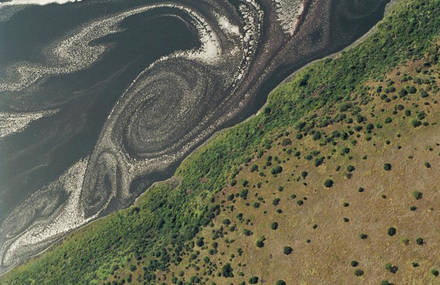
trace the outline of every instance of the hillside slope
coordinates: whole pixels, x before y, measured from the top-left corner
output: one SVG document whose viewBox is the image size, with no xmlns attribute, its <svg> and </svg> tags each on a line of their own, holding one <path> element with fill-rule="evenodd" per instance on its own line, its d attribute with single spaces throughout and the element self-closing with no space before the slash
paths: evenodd
<svg viewBox="0 0 440 285">
<path fill-rule="evenodd" d="M 363 43 L 338 57 L 314 63 L 298 73 L 293 81 L 285 83 L 272 93 L 268 103 L 260 114 L 233 128 L 223 131 L 183 162 L 172 179 L 152 187 L 131 207 L 95 222 L 68 236 L 62 243 L 41 256 L 15 269 L 0 279 L 1 284 L 68 284 L 107 283 L 182 284 L 186 283 L 223 284 L 373 284 L 440 284 L 437 244 L 440 235 L 435 226 L 439 217 L 436 200 L 439 194 L 436 179 L 440 165 L 439 98 L 440 0 L 413 0 L 401 2 Z"/>
</svg>

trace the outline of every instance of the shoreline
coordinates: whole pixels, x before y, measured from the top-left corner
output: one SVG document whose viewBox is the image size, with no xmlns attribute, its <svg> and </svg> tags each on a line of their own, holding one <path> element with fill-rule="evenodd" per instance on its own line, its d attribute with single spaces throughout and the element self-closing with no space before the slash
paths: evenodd
<svg viewBox="0 0 440 285">
<path fill-rule="evenodd" d="M 296 74 L 300 72 L 311 65 L 317 62 L 330 58 L 335 59 L 339 57 L 342 53 L 347 51 L 358 46 L 364 41 L 373 33 L 377 30 L 377 27 L 383 20 L 392 10 L 398 3 L 404 0 L 390 0 L 390 2 L 386 5 L 384 15 L 380 21 L 379 21 L 367 32 L 351 44 L 347 46 L 339 51 L 333 53 L 321 58 L 312 61 L 303 66 L 289 75 L 274 88 L 270 91 L 268 97 L 277 89 L 282 85 L 292 81 Z M 260 113 L 264 106 L 266 106 L 267 102 L 264 105 L 255 115 Z"/>
<path fill-rule="evenodd" d="M 403 0 L 391 0 L 386 6 L 385 12 L 383 18 L 379 21 L 367 32 L 351 44 L 337 52 L 312 61 L 306 64 L 289 75 L 273 88 L 268 94 L 267 98 L 272 95 L 274 91 L 278 89 L 281 85 L 292 81 L 299 71 L 300 72 L 311 65 L 319 61 L 325 60 L 327 58 L 338 58 L 342 53 L 355 47 L 362 43 L 366 39 L 376 30 L 378 25 L 382 22 L 384 17 L 387 16 L 395 5 Z M 0 277 L 14 269 L 35 259 L 59 245 L 72 233 L 82 230 L 86 227 L 107 217 L 114 213 L 118 213 L 119 210 L 93 220 L 79 227 L 67 232 L 61 236 L 50 246 L 38 254 L 32 256 L 23 263 L 19 263 L 12 267 L 10 270 L 0 273 Z M 204 142 L 190 152 L 188 154 L 179 164 L 180 167 L 190 156 L 204 148 L 221 134 L 238 125 L 244 123 L 258 115 L 267 105 L 268 99 L 256 112 L 240 122 L 231 126 L 223 128 L 215 132 Z M 126 208 L 120 209 L 121 210 L 127 209 L 135 206 L 138 202 L 151 188 L 156 186 L 157 184 L 166 183 L 170 181 L 179 181 L 179 177 L 174 173 L 169 178 L 161 181 L 156 181 L 151 185 L 141 194 Z"/>
<path fill-rule="evenodd" d="M 320 61 L 330 58 L 334 59 L 339 57 L 342 53 L 354 48 L 360 44 L 376 31 L 377 27 L 383 20 L 392 10 L 398 3 L 404 0 L 391 0 L 386 6 L 384 15 L 381 20 L 376 23 L 370 30 L 355 41 L 351 44 L 347 46 L 339 51 L 323 57 L 312 61 L 303 66 L 289 75 L 281 82 L 274 88 L 268 94 L 267 98 L 272 95 L 275 90 L 276 90 L 283 84 L 290 82 L 295 75 L 299 72 L 313 64 Z M 236 124 L 232 126 L 226 127 L 214 132 L 206 141 L 197 147 L 188 154 L 179 164 L 179 166 L 183 164 L 190 156 L 206 147 L 209 143 L 220 135 L 224 132 L 233 128 L 240 124 L 244 123 L 252 119 L 259 114 L 267 106 L 268 100 L 266 101 L 257 112 L 251 115 L 247 118 Z M 142 194 L 138 196 L 135 200 L 128 208 L 134 206 L 143 195 L 152 187 L 156 185 L 161 183 L 165 183 L 171 180 L 179 180 L 179 177 L 174 174 L 167 179 L 160 181 L 155 182 L 145 190 Z M 83 226 L 85 226 L 108 216 L 104 216 L 93 221 Z"/>
</svg>

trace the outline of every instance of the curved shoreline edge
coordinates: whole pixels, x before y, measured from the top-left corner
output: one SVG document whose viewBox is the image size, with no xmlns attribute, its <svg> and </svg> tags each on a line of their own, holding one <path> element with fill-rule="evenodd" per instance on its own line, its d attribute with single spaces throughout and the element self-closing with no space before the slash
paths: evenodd
<svg viewBox="0 0 440 285">
<path fill-rule="evenodd" d="M 350 49 L 360 44 L 364 39 L 368 38 L 368 35 L 375 30 L 377 26 L 383 20 L 381 20 L 366 34 L 349 46 L 336 53 L 311 62 L 304 66 L 299 69 L 290 75 L 281 83 L 269 93 L 269 97 L 273 92 L 273 91 L 279 88 L 279 86 L 288 82 L 299 72 L 303 70 L 312 64 L 316 63 L 317 61 L 321 61 L 326 58 L 332 57 L 333 58 L 338 57 L 341 53 Z M 230 129 L 234 128 L 239 125 L 248 121 L 255 117 L 256 115 L 260 114 L 267 104 L 268 99 L 265 104 L 261 107 L 257 113 L 250 116 L 246 119 L 232 127 L 222 129 L 214 133 L 211 137 L 198 147 L 191 152 L 179 165 L 182 165 L 196 153 L 204 149 L 211 142 L 220 135 Z M 133 205 L 137 204 L 140 198 L 144 197 L 146 193 L 148 193 L 150 189 L 162 184 L 176 179 L 177 170 L 176 173 L 169 179 L 162 181 L 157 182 L 152 185 L 142 194 L 138 197 Z M 72 231 L 72 232 L 76 232 L 99 221 L 104 218 L 107 218 L 108 216 L 103 217 L 95 220 L 83 226 Z M 402 0 L 394 0 L 392 3 L 400 2 Z M 56 246 L 57 243 L 52 246 L 48 249 L 51 249 Z M 120 211 L 114 212 L 116 213 Z"/>
</svg>

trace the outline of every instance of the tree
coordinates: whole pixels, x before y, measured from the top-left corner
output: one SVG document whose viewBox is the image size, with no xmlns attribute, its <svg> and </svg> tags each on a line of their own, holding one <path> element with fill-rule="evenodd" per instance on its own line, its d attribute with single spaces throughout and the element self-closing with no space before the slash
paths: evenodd
<svg viewBox="0 0 440 285">
<path fill-rule="evenodd" d="M 392 165 L 389 163 L 385 163 L 384 166 L 384 170 L 389 171 L 392 169 Z"/>
<path fill-rule="evenodd" d="M 328 188 L 332 187 L 334 183 L 333 180 L 329 179 L 328 179 L 324 182 L 324 186 Z"/>
<path fill-rule="evenodd" d="M 257 276 L 254 276 L 250 278 L 249 281 L 250 284 L 257 284 L 259 279 L 258 278 Z"/>
<path fill-rule="evenodd" d="M 286 246 L 285 248 L 284 246 L 283 252 L 285 255 L 289 255 L 291 254 L 293 250 L 290 246 Z"/>
<path fill-rule="evenodd" d="M 356 275 L 354 276 L 358 276 L 358 277 L 363 275 L 364 273 L 364 271 L 360 269 L 356 269 L 358 270 L 355 270 L 354 274 Z"/>
<path fill-rule="evenodd" d="M 284 140 L 283 138 L 282 145 L 283 146 L 287 146 L 292 144 L 292 142 L 290 138 L 285 138 Z"/>
<path fill-rule="evenodd" d="M 396 228 L 392 227 L 391 226 L 388 230 L 388 235 L 390 236 L 394 236 L 396 233 Z"/>
<path fill-rule="evenodd" d="M 398 271 L 398 267 L 396 266 L 391 265 L 393 264 L 388 263 L 385 265 L 385 269 L 394 274 Z"/>
<path fill-rule="evenodd" d="M 414 191 L 413 193 L 413 197 L 417 200 L 419 200 L 423 198 L 423 193 L 419 191 Z"/>
<path fill-rule="evenodd" d="M 234 277 L 233 270 L 230 263 L 227 263 L 227 264 L 223 266 L 221 272 L 222 270 L 222 275 L 227 278 L 231 278 Z"/>
<path fill-rule="evenodd" d="M 418 120 L 414 119 L 411 121 L 412 126 L 416 128 L 417 127 L 421 126 L 422 123 Z"/>
<path fill-rule="evenodd" d="M 265 237 L 262 237 L 256 241 L 256 246 L 260 248 L 264 247 L 264 245 Z"/>
<path fill-rule="evenodd" d="M 196 246 L 202 247 L 204 245 L 204 241 L 203 237 L 202 237 L 198 239 L 196 243 L 198 245 Z"/>
<path fill-rule="evenodd" d="M 279 165 L 271 169 L 271 173 L 274 175 L 281 173 L 283 170 L 283 168 Z"/>
</svg>

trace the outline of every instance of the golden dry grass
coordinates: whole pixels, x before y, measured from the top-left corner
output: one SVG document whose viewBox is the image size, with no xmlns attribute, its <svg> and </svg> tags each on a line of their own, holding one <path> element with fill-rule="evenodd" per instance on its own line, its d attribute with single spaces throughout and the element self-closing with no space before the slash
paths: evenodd
<svg viewBox="0 0 440 285">
<path fill-rule="evenodd" d="M 361 107 L 361 114 L 367 118 L 367 123 L 382 123 L 383 129 L 375 128 L 370 135 L 357 131 L 346 141 L 339 140 L 336 146 L 329 144 L 323 146 L 309 136 L 301 140 L 295 140 L 296 131 L 290 130 L 289 136 L 294 143 L 284 148 L 280 143 L 286 136 L 279 137 L 261 158 L 257 158 L 245 165 L 236 178 L 238 182 L 235 186 L 227 187 L 217 195 L 216 202 L 221 204 L 221 212 L 194 240 L 204 237 L 204 246 L 189 250 L 187 256 L 179 266 L 175 266 L 157 282 L 170 284 L 173 276 L 189 281 L 192 276 L 198 275 L 204 284 L 240 284 L 248 281 L 251 276 L 259 276 L 259 284 L 276 284 L 276 280 L 283 280 L 288 284 L 379 284 L 384 279 L 396 284 L 440 284 L 440 277 L 436 277 L 431 273 L 431 269 L 440 269 L 439 231 L 440 211 L 439 203 L 440 195 L 440 125 L 440 112 L 438 92 L 432 90 L 427 98 L 420 97 L 420 90 L 428 85 L 417 85 L 418 92 L 402 98 L 396 98 L 387 103 L 374 93 L 377 86 L 382 85 L 389 79 L 394 80 L 397 91 L 407 85 L 415 85 L 410 81 L 401 83 L 400 79 L 406 74 L 423 78 L 435 78 L 438 86 L 438 69 L 423 68 L 423 60 L 404 65 L 389 73 L 382 82 L 369 82 L 370 92 L 374 99 Z M 416 110 L 425 112 L 430 125 L 414 128 L 403 110 L 393 114 L 396 104 L 401 104 L 412 111 L 411 118 L 415 117 Z M 259 173 L 266 162 L 268 156 L 278 157 L 284 172 L 275 177 L 270 173 L 271 165 L 264 171 L 267 177 L 261 177 Z M 321 166 L 317 167 L 303 157 L 317 149 L 326 158 Z M 355 124 L 337 123 L 320 130 L 328 134 L 334 130 L 351 130 Z M 232 265 L 234 278 L 219 276 L 222 266 L 228 263 Z M 247 200 L 237 197 L 245 180 L 249 181 Z M 384 266 L 388 263 L 399 267 L 396 273 L 389 272 Z M 328 177 L 334 181 L 334 186 L 329 189 L 322 184 Z M 355 167 L 351 179 L 346 176 L 348 164 Z M 423 198 L 417 201 L 412 194 L 415 190 L 423 192 Z M 209 251 L 214 241 L 218 243 L 217 253 L 212 255 Z M 293 251 L 289 256 L 282 253 L 285 246 L 293 247 Z M 256 247 L 256 240 L 265 236 L 263 248 Z M 389 227 L 395 227 L 398 232 L 393 236 L 388 236 Z M 223 232 L 223 237 L 213 239 L 213 231 Z M 343 155 L 339 154 L 344 147 L 350 147 L 350 153 Z M 243 234 L 243 229 L 250 229 L 253 233 L 250 237 Z M 355 269 L 360 269 L 365 273 L 361 276 L 354 276 Z M 384 163 L 392 164 L 391 171 L 384 171 Z M 415 240 L 420 237 L 424 239 L 424 245 L 417 245 Z M 252 172 L 250 167 L 256 163 L 260 170 Z M 206 255 L 212 265 L 207 267 L 203 259 Z M 305 180 L 299 176 L 304 170 L 308 173 Z M 384 123 L 385 117 L 392 117 L 392 123 Z M 276 230 L 270 229 L 273 222 L 279 223 Z M 271 202 L 277 197 L 281 201 L 276 206 Z M 353 260 L 360 262 L 356 268 L 350 265 Z M 296 151 L 301 151 L 300 160 L 293 155 Z M 349 143 L 354 137 L 358 143 L 354 146 Z M 232 224 L 226 225 L 222 222 L 228 218 Z M 227 199 L 230 194 L 238 194 L 231 200 Z M 237 218 L 238 212 L 243 214 L 242 221 Z M 368 235 L 366 239 L 359 238 L 362 233 Z M 211 274 L 203 274 L 208 268 L 212 270 Z M 254 202 L 261 203 L 258 208 L 253 207 Z M 298 205 L 298 200 L 303 200 L 303 206 Z M 284 149 L 293 149 L 289 155 Z M 425 167 L 425 162 L 429 162 L 431 168 Z M 414 211 L 410 210 L 411 205 L 418 208 Z M 239 249 L 243 251 L 242 255 L 237 254 Z M 368 142 L 365 136 L 372 136 Z M 418 267 L 413 266 L 414 261 L 418 263 Z M 179 272 L 183 272 L 183 277 L 179 277 Z M 194 253 L 195 259 L 189 260 Z M 279 192 L 279 186 L 285 188 Z M 365 191 L 359 192 L 361 186 Z"/>
</svg>

